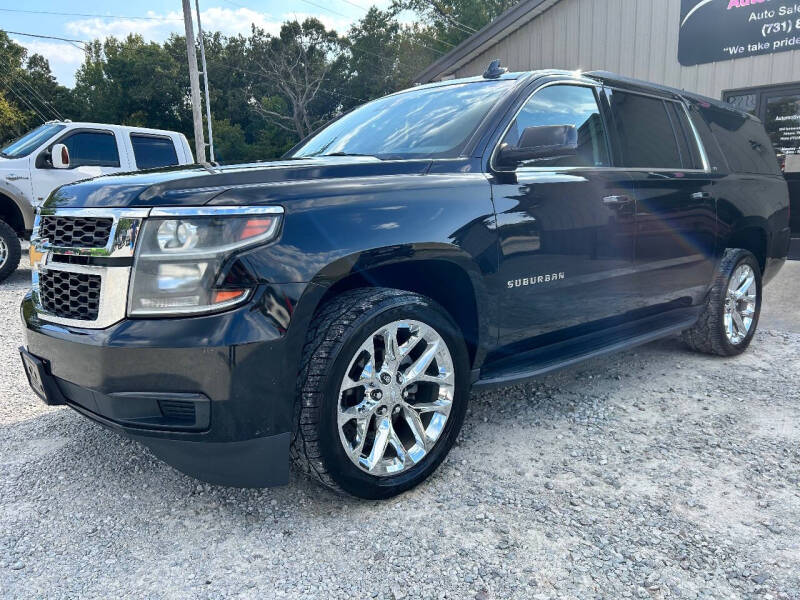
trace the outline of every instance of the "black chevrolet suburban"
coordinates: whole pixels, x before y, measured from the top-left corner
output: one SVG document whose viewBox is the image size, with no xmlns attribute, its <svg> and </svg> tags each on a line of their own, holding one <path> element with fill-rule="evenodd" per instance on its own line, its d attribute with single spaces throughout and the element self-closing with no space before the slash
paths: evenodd
<svg viewBox="0 0 800 600">
<path fill-rule="evenodd" d="M 20 307 L 28 343 L 20 350 L 31 387 L 49 404 L 65 404 L 91 419 L 135 439 L 180 471 L 216 484 L 254 487 L 286 483 L 291 458 L 308 474 L 333 489 L 368 498 L 389 498 L 421 482 L 436 469 L 454 442 L 464 419 L 470 390 L 515 383 L 585 359 L 680 332 L 690 348 L 726 357 L 741 353 L 750 344 L 758 323 L 763 287 L 783 265 L 789 245 L 789 198 L 770 140 L 758 120 L 714 100 L 605 73 L 550 71 L 507 73 L 495 63 L 483 76 L 424 85 L 367 103 L 320 129 L 278 161 L 222 168 L 205 165 L 94 179 L 58 188 L 38 212 L 31 251 L 33 286 Z"/>
</svg>

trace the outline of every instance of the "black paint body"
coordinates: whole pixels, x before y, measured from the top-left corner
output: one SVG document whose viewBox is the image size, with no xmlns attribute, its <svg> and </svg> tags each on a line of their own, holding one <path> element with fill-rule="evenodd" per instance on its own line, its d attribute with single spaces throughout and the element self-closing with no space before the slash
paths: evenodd
<svg viewBox="0 0 800 600">
<path fill-rule="evenodd" d="M 503 371 L 511 357 L 525 357 L 530 353 L 637 322 L 657 323 L 680 309 L 695 315 L 708 290 L 725 246 L 752 242 L 769 281 L 785 259 L 789 243 L 787 186 L 780 176 L 733 175 L 723 164 L 704 172 L 577 168 L 497 172 L 491 168 L 491 154 L 519 105 L 541 85 L 564 80 L 602 87 L 606 82 L 706 107 L 713 101 L 682 96 L 673 91 L 599 76 L 580 78 L 560 71 L 515 75 L 516 85 L 491 111 L 460 158 L 441 160 L 380 161 L 366 158 L 301 159 L 217 169 L 199 167 L 107 177 L 59 188 L 48 202 L 61 207 L 280 205 L 286 210 L 280 235 L 276 242 L 238 254 L 225 269 L 257 281 L 257 293 L 248 304 L 223 314 L 183 318 L 128 319 L 101 331 L 62 327 L 38 319 L 29 297 L 22 304 L 29 352 L 46 360 L 66 402 L 88 416 L 140 440 L 178 468 L 208 481 L 236 485 L 267 485 L 287 480 L 289 436 L 296 426 L 296 377 L 309 323 L 321 302 L 343 290 L 366 285 L 398 287 L 430 295 L 452 314 L 468 343 L 475 382 L 520 380 L 526 372 L 519 364 Z M 208 400 L 209 421 L 201 430 L 182 430 L 149 424 L 130 408 L 138 396 L 143 407 L 153 398 L 147 394 L 192 394 Z M 602 201 L 609 196 L 625 198 L 617 205 Z"/>
</svg>

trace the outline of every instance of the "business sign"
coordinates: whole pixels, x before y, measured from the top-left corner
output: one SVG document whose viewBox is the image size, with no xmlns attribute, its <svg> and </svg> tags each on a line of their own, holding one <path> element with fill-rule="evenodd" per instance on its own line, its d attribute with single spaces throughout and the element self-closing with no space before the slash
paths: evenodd
<svg viewBox="0 0 800 600">
<path fill-rule="evenodd" d="M 679 36 L 679 60 L 682 65 L 688 66 L 745 57 L 800 49 L 800 0 L 682 0 Z"/>
</svg>

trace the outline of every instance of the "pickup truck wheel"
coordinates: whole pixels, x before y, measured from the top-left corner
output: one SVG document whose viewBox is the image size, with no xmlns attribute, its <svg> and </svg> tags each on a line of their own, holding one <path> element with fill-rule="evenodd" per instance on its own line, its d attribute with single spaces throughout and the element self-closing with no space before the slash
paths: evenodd
<svg viewBox="0 0 800 600">
<path fill-rule="evenodd" d="M 382 288 L 348 291 L 323 306 L 310 326 L 298 381 L 299 426 L 293 441 L 292 453 L 296 463 L 307 473 L 332 489 L 368 499 L 388 498 L 416 486 L 434 471 L 452 447 L 464 419 L 469 387 L 467 351 L 460 331 L 443 309 L 430 299 L 411 292 Z"/>
<path fill-rule="evenodd" d="M 11 227 L 3 221 L 0 221 L 0 282 L 6 279 L 17 269 L 21 255 L 21 247 L 19 238 Z"/>
<path fill-rule="evenodd" d="M 762 296 L 761 270 L 758 261 L 751 252 L 741 249 L 728 249 L 723 257 L 717 277 L 709 294 L 703 312 L 694 327 L 682 333 L 683 340 L 694 350 L 721 356 L 733 356 L 744 352 L 749 345 L 756 331 L 760 313 Z"/>
</svg>

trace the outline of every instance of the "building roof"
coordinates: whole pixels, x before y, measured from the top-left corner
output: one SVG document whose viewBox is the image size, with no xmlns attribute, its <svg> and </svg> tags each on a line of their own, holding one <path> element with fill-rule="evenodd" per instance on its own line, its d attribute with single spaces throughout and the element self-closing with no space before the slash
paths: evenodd
<svg viewBox="0 0 800 600">
<path fill-rule="evenodd" d="M 520 27 L 533 19 L 554 5 L 561 0 L 522 0 L 499 16 L 448 53 L 441 57 L 415 78 L 416 83 L 426 83 L 432 81 L 443 74 L 456 69 L 484 51 Z"/>
</svg>

